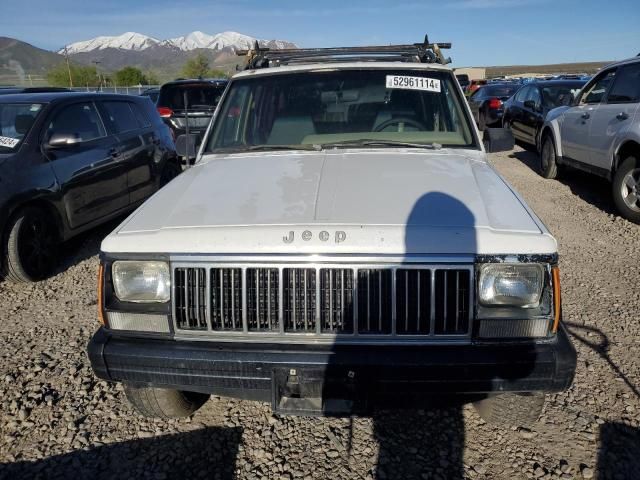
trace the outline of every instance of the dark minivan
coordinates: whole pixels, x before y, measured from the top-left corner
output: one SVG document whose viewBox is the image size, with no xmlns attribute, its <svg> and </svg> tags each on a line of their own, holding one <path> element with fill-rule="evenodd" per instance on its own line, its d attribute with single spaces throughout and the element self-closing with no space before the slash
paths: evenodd
<svg viewBox="0 0 640 480">
<path fill-rule="evenodd" d="M 152 102 L 147 97 L 66 92 L 0 95 L 0 238 L 2 271 L 8 280 L 26 282 L 39 280 L 50 274 L 55 266 L 57 246 L 62 242 L 105 221 L 131 211 L 181 171 L 171 134 L 158 115 Z"/>
<path fill-rule="evenodd" d="M 188 120 L 189 133 L 195 136 L 197 145 L 199 145 L 217 105 L 227 85 L 228 81 L 224 79 L 180 79 L 163 84 L 160 89 L 160 93 L 156 104 L 158 112 L 172 131 L 175 139 L 186 133 Z"/>
</svg>

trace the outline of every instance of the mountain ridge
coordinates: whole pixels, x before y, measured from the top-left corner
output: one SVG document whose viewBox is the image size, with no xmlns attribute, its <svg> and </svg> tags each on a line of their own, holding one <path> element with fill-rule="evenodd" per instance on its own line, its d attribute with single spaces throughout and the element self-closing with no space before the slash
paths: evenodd
<svg viewBox="0 0 640 480">
<path fill-rule="evenodd" d="M 194 31 L 184 36 L 161 40 L 136 32 L 128 32 L 115 36 L 100 36 L 87 40 L 70 43 L 57 52 L 61 54 L 66 53 L 72 55 L 83 53 L 89 53 L 110 48 L 127 51 L 142 51 L 157 47 L 168 48 L 174 48 L 184 52 L 189 52 L 197 49 L 220 50 L 230 48 L 234 50 L 251 48 L 256 41 L 262 46 L 268 46 L 272 48 L 295 48 L 296 44 L 283 40 L 264 40 L 240 33 L 231 31 L 220 32 L 212 35 L 199 31 Z"/>
</svg>

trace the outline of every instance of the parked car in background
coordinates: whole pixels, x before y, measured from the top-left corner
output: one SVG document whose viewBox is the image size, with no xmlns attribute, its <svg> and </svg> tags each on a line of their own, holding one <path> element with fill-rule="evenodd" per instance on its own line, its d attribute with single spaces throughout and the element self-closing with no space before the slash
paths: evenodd
<svg viewBox="0 0 640 480">
<path fill-rule="evenodd" d="M 14 281 L 36 281 L 49 275 L 55 266 L 57 248 L 60 243 L 105 221 L 131 211 L 181 172 L 170 133 L 147 98 L 135 96 L 68 92 L 0 95 L 0 257 L 4 277 Z"/>
<path fill-rule="evenodd" d="M 602 176 L 612 181 L 612 194 L 615 205 L 623 217 L 640 225 L 640 58 L 634 58 L 605 67 L 584 87 L 570 106 L 560 107 L 549 112 L 541 133 L 540 172 L 546 178 L 555 178 L 560 166 L 572 167 Z"/>
<path fill-rule="evenodd" d="M 166 83 L 161 86 L 159 96 L 156 104 L 158 113 L 172 132 L 175 140 L 178 136 L 186 133 L 187 127 L 187 116 L 189 120 L 189 133 L 197 138 L 198 146 L 209 123 L 228 81 L 224 79 L 178 79 L 178 80 Z"/>
<path fill-rule="evenodd" d="M 487 80 L 481 79 L 483 80 L 471 80 L 468 86 L 464 92 L 466 96 L 470 96 L 471 95 L 482 86 L 487 84 Z"/>
<path fill-rule="evenodd" d="M 463 91 L 469 86 L 470 82 L 469 76 L 466 74 L 455 74 L 456 78 Z"/>
<path fill-rule="evenodd" d="M 22 93 L 37 93 L 60 92 L 67 92 L 72 90 L 62 87 L 0 87 L 0 95 L 4 95 Z"/>
<path fill-rule="evenodd" d="M 142 92 L 140 95 L 149 97 L 154 104 L 156 104 L 160 93 L 160 88 L 149 88 Z"/>
<path fill-rule="evenodd" d="M 469 104 L 475 120 L 480 130 L 484 130 L 487 127 L 501 124 L 503 112 L 503 102 L 511 97 L 518 89 L 519 85 L 512 83 L 492 83 L 481 87 L 472 94 L 468 99 Z"/>
<path fill-rule="evenodd" d="M 582 80 L 555 80 L 551 81 L 538 81 L 529 83 L 518 90 L 516 94 L 504 102 L 504 111 L 502 119 L 503 127 L 511 129 L 516 140 L 535 147 L 539 150 L 540 142 L 539 136 L 547 114 L 556 107 L 569 105 L 586 82 Z"/>
</svg>

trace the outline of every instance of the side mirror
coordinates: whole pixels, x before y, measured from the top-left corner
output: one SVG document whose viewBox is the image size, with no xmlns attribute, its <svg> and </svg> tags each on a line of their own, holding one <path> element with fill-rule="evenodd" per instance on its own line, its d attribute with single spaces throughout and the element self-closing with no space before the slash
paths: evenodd
<svg viewBox="0 0 640 480">
<path fill-rule="evenodd" d="M 191 159 L 196 157 L 198 137 L 196 135 L 188 134 L 181 134 L 176 140 L 176 152 L 178 156 L 186 158 Z"/>
<path fill-rule="evenodd" d="M 487 128 L 484 132 L 483 142 L 485 146 L 485 150 L 489 153 L 493 153 L 513 150 L 515 142 L 513 134 L 511 130 L 507 128 Z"/>
<path fill-rule="evenodd" d="M 526 100 L 524 103 L 524 107 L 528 108 L 535 111 L 536 109 L 536 104 L 534 100 Z"/>
<path fill-rule="evenodd" d="M 67 133 L 55 133 L 48 139 L 47 145 L 52 148 L 57 148 L 74 145 L 81 143 L 81 139 L 79 135 L 74 133 L 73 134 Z"/>
</svg>

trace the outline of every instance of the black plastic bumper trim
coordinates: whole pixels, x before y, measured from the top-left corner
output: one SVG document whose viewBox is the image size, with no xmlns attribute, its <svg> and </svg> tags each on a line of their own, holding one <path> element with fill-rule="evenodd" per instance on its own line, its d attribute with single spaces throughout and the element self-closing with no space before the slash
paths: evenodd
<svg viewBox="0 0 640 480">
<path fill-rule="evenodd" d="M 385 392 L 397 394 L 455 394 L 505 392 L 562 391 L 572 383 L 576 364 L 576 352 L 562 327 L 554 341 L 546 343 L 506 344 L 484 344 L 460 346 L 354 346 L 284 345 L 251 343 L 192 342 L 116 336 L 101 328 L 88 344 L 88 353 L 95 374 L 105 380 L 215 394 L 247 399 L 271 401 L 275 375 L 295 370 L 301 383 L 311 389 L 327 389 L 329 385 L 348 386 L 351 390 L 373 395 Z"/>
</svg>

